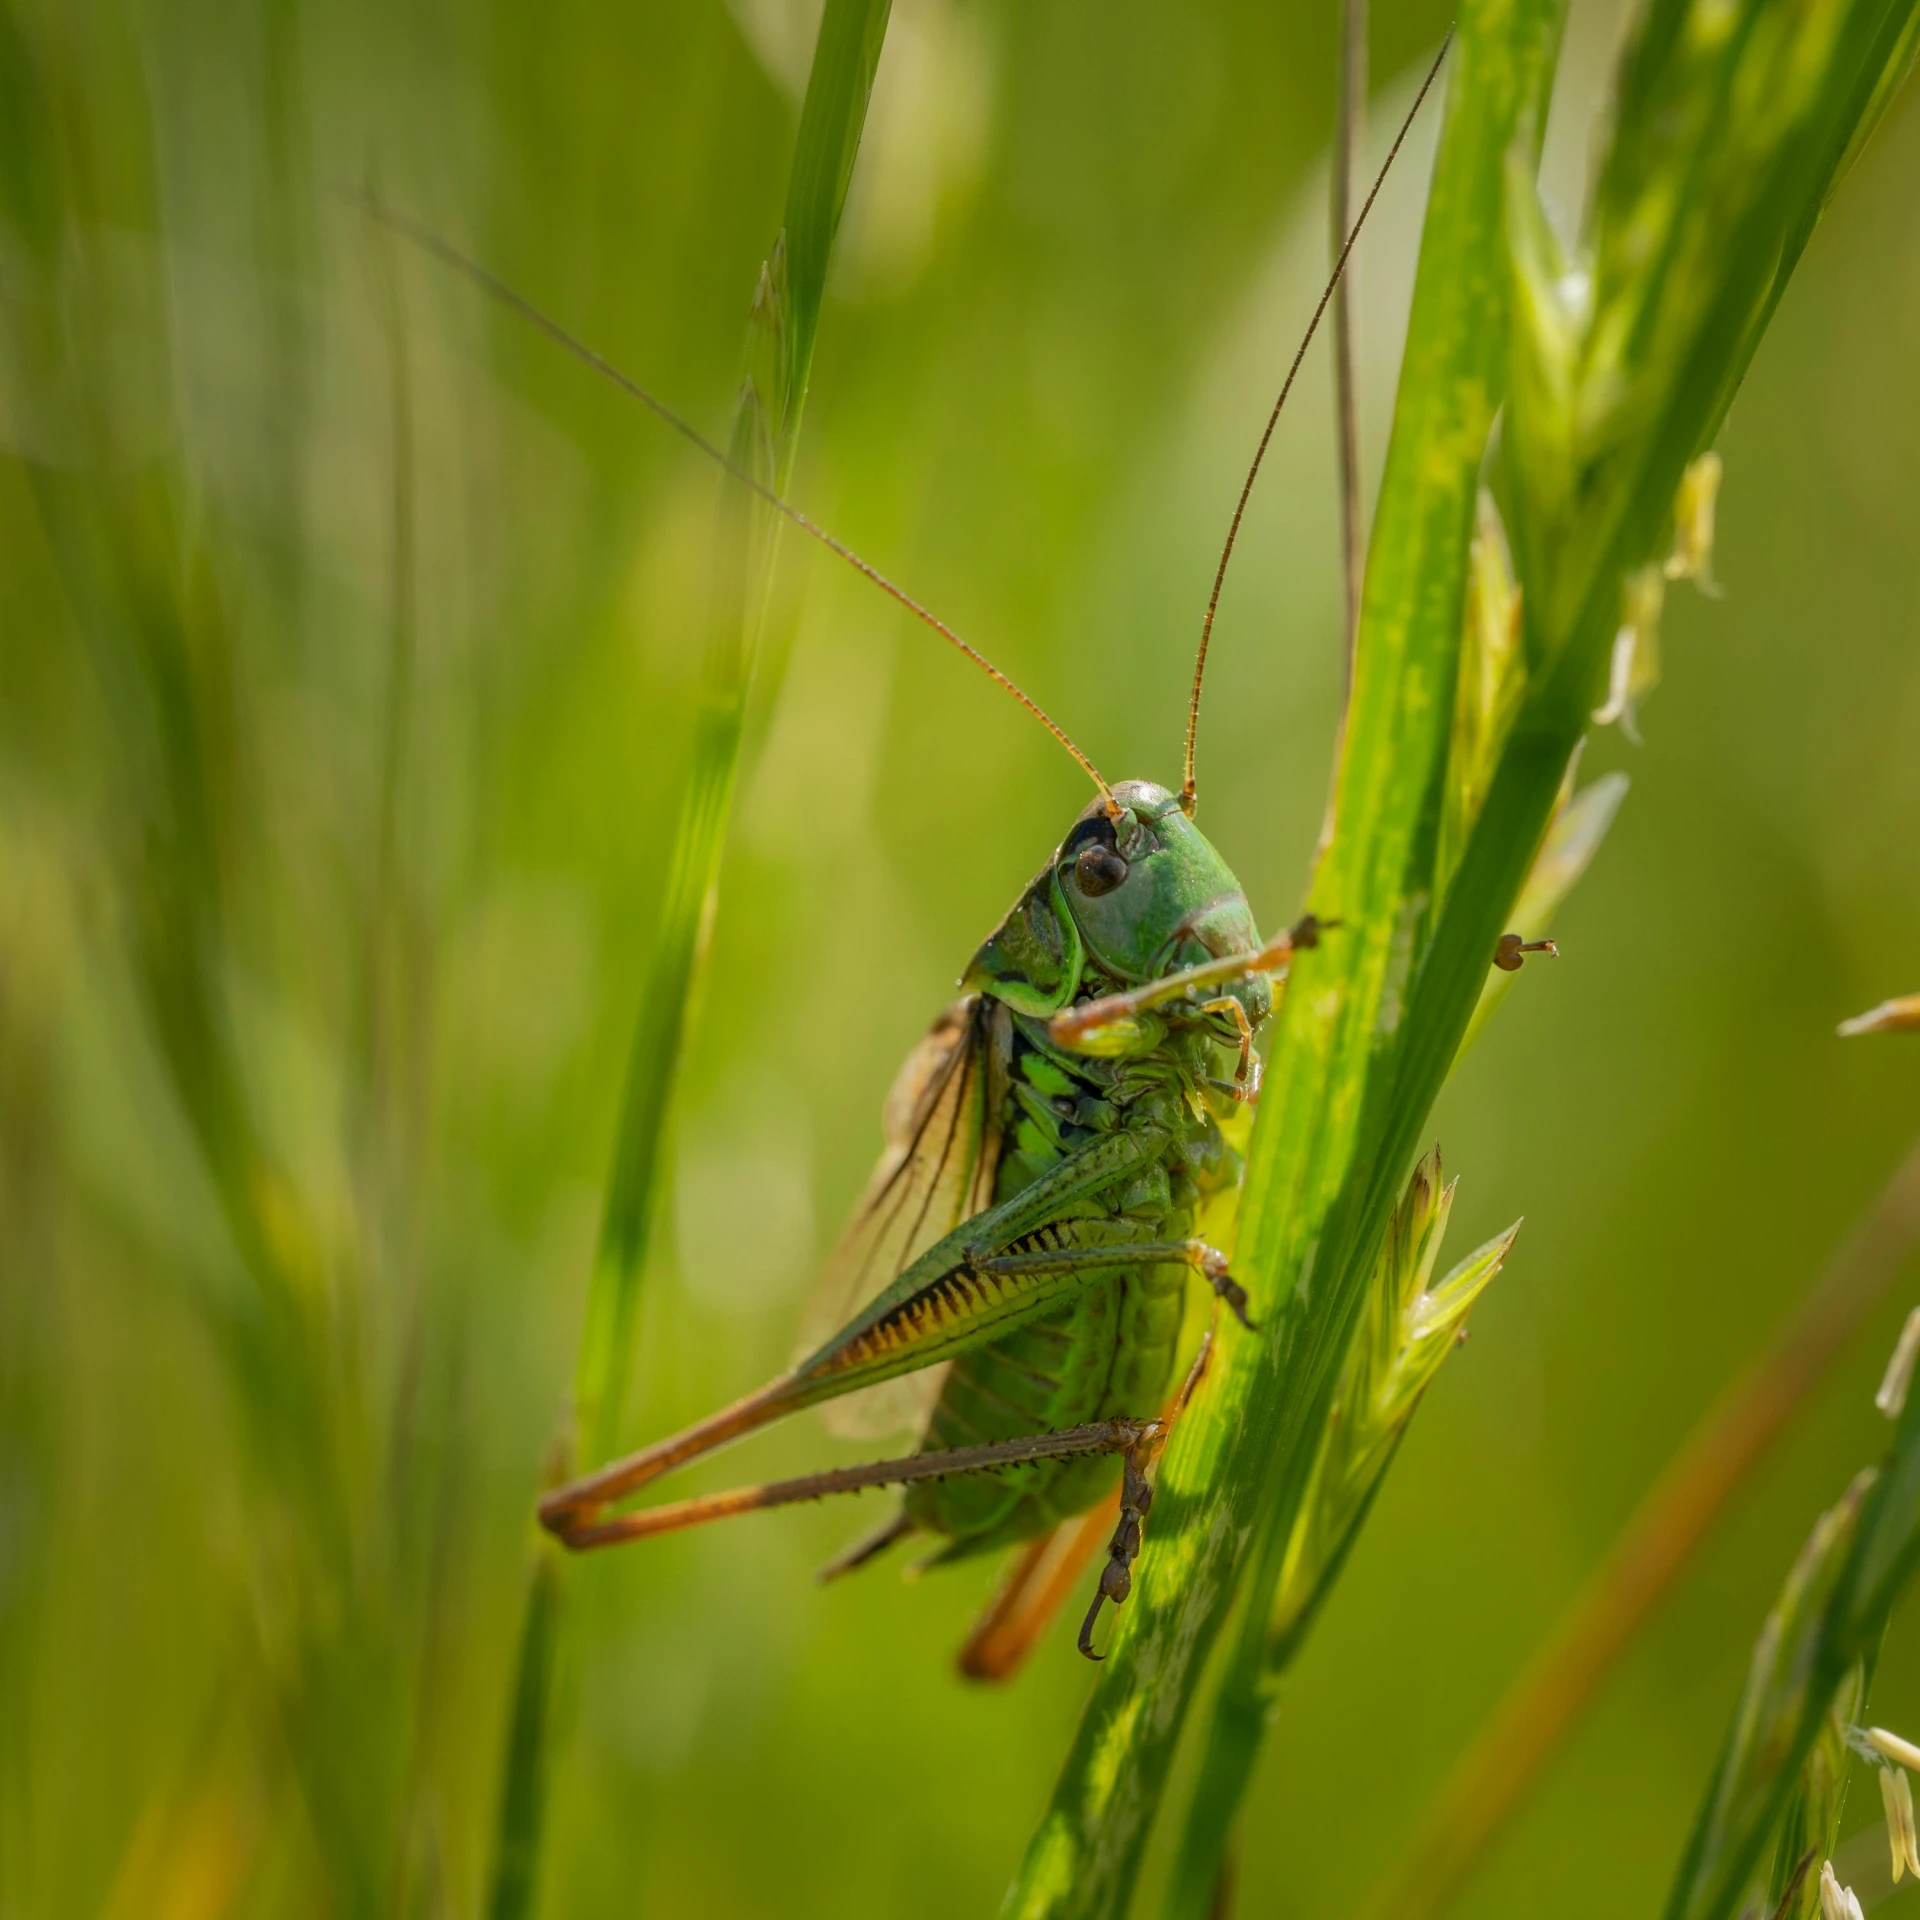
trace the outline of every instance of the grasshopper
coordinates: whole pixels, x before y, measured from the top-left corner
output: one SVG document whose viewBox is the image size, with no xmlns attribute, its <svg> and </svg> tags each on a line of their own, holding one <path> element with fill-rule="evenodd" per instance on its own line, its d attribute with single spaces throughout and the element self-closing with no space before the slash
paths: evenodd
<svg viewBox="0 0 1920 1920">
<path fill-rule="evenodd" d="M 1093 801 L 968 966 L 958 998 L 909 1057 L 887 1101 L 887 1148 L 823 1276 L 829 1296 L 852 1303 L 845 1323 L 787 1373 L 696 1425 L 549 1493 L 540 1520 L 572 1548 L 602 1547 L 766 1506 L 893 1481 L 908 1487 L 898 1514 L 836 1566 L 842 1572 L 912 1532 L 935 1536 L 942 1563 L 1040 1539 L 1101 1501 L 1120 1466 L 1122 1514 L 1080 1642 L 1087 1653 L 1100 1600 L 1124 1601 L 1151 1493 L 1145 1470 L 1167 1427 L 1158 1414 L 1172 1374 L 1187 1276 L 1195 1272 L 1244 1324 L 1248 1303 L 1222 1252 L 1192 1235 L 1200 1205 L 1237 1185 L 1241 1164 L 1220 1123 L 1258 1093 L 1255 1039 L 1273 1009 L 1272 978 L 1322 931 L 1312 918 L 1263 945 L 1241 886 L 1175 794 L 1148 782 L 1121 782 Z M 611 1502 L 775 1418 L 913 1375 L 933 1395 L 916 1456 L 627 1514 L 607 1514 Z"/>
<path fill-rule="evenodd" d="M 1201 1209 L 1237 1190 L 1242 1168 L 1232 1120 L 1259 1098 L 1258 1042 L 1294 956 L 1315 946 L 1331 924 L 1311 915 L 1263 942 L 1240 881 L 1196 824 L 1195 745 L 1207 654 L 1218 598 L 1252 486 L 1295 377 L 1374 200 L 1441 65 L 1436 60 L 1361 208 L 1287 374 L 1239 496 L 1205 615 L 1187 709 L 1181 789 L 1106 778 L 1047 712 L 958 634 L 784 498 L 741 469 L 670 409 L 446 242 L 382 206 L 368 209 L 447 262 L 642 402 L 764 500 L 959 648 L 1047 727 L 1089 776 L 1097 793 L 963 971 L 958 997 L 907 1058 L 885 1103 L 882 1157 L 822 1275 L 823 1334 L 790 1370 L 700 1422 L 548 1492 L 538 1518 L 568 1548 L 590 1550 L 796 1501 L 892 1484 L 905 1490 L 895 1515 L 826 1571 L 844 1573 L 912 1533 L 932 1538 L 940 1565 L 1017 1546 L 1026 1549 L 961 1665 L 982 1678 L 1010 1671 L 1112 1518 L 1106 1560 L 1077 1639 L 1089 1658 L 1101 1605 L 1126 1601 L 1152 1495 L 1148 1468 L 1201 1375 L 1211 1331 L 1182 1391 L 1169 1400 L 1187 1283 L 1193 1275 L 1247 1328 L 1248 1300 L 1221 1250 L 1195 1235 Z M 917 1451 L 902 1457 L 630 1511 L 615 1505 L 669 1473 L 770 1422 L 829 1401 L 885 1410 L 920 1431 Z"/>
</svg>

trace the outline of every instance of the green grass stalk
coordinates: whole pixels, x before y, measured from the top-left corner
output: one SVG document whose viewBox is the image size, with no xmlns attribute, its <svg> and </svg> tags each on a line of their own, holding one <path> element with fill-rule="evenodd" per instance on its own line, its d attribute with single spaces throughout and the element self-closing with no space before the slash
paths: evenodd
<svg viewBox="0 0 1920 1920">
<path fill-rule="evenodd" d="M 1472 1253 L 1436 1285 L 1430 1284 L 1455 1189 L 1442 1183 L 1438 1148 L 1418 1164 L 1398 1208 L 1321 1443 L 1308 1495 L 1290 1539 L 1274 1608 L 1261 1637 L 1265 1673 L 1284 1674 L 1341 1572 L 1425 1390 L 1464 1333 L 1466 1317 L 1510 1250 L 1518 1225 Z M 1228 1836 L 1258 1752 L 1269 1700 L 1265 1690 L 1247 1689 L 1240 1698 L 1223 1688 L 1169 1888 L 1165 1911 L 1179 1920 L 1205 1920 L 1214 1911 Z"/>
<path fill-rule="evenodd" d="M 657 1205 L 663 1142 L 715 913 L 754 665 L 778 539 L 778 520 L 764 503 L 724 482 L 718 533 L 715 604 L 702 669 L 690 769 L 675 831 L 666 893 L 640 1000 L 564 1439 L 553 1462 L 563 1474 L 617 1450 L 638 1330 L 640 1294 Z M 735 465 L 777 491 L 784 491 L 795 454 L 828 270 L 888 21 L 891 0 L 827 0 L 801 114 L 783 224 L 758 286 L 749 321 L 747 369 L 727 453 Z M 564 1629 L 566 1574 L 557 1547 L 539 1544 L 522 1626 L 497 1825 L 488 1911 L 494 1920 L 517 1920 L 534 1910 Z"/>
<path fill-rule="evenodd" d="M 1431 866 L 1438 810 L 1432 805 L 1451 727 L 1461 607 L 1481 456 L 1501 389 L 1503 292 L 1500 180 L 1509 142 L 1535 118 L 1551 69 L 1558 14 L 1542 0 L 1495 0 L 1462 10 L 1416 287 L 1400 401 L 1375 520 L 1354 683 L 1336 780 L 1335 827 L 1310 894 L 1312 909 L 1342 925 L 1298 970 L 1284 1004 L 1266 1083 L 1285 1097 L 1264 1100 L 1252 1145 L 1235 1266 L 1253 1280 L 1260 1338 L 1226 1341 L 1205 1394 L 1175 1434 L 1162 1466 L 1150 1546 L 1051 1804 L 1030 1846 L 1006 1910 L 1022 1917 L 1118 1914 L 1128 1899 L 1180 1727 L 1266 1511 L 1266 1472 L 1286 1462 L 1298 1468 L 1297 1506 L 1359 1311 L 1361 1275 L 1345 1283 L 1325 1228 L 1343 1177 L 1361 1152 L 1361 1099 L 1370 1060 L 1395 1025 Z"/>
<path fill-rule="evenodd" d="M 24 484 L 101 695 L 117 770 L 111 843 L 133 994 L 170 1098 L 179 1110 L 225 1227 L 235 1273 L 212 1276 L 198 1298 L 244 1437 L 244 1518 L 259 1633 L 237 1662 L 258 1688 L 248 1735 L 269 1768 L 288 1767 L 313 1843 L 315 1896 L 345 1915 L 383 1912 L 399 1831 L 407 1715 L 393 1710 L 393 1666 L 404 1599 L 357 1580 L 382 1520 L 368 1499 L 369 1430 L 361 1374 L 362 1276 L 353 1260 L 330 1248 L 280 1154 L 252 1089 L 232 1001 L 233 946 L 227 871 L 248 816 L 245 755 L 236 731 L 240 642 L 219 518 L 198 512 L 173 408 L 174 352 L 161 279 L 111 271 L 120 236 L 163 237 L 146 78 L 137 46 L 118 22 L 85 36 L 0 14 L 0 281 L 0 373 L 25 432 Z M 139 458 L 126 440 L 128 419 L 166 423 Z M 152 350 L 135 368 L 123 346 L 137 336 Z"/>
<path fill-rule="evenodd" d="M 1887 1622 L 1920 1563 L 1920 1399 L 1910 1394 L 1879 1469 L 1865 1472 L 1814 1528 L 1756 1645 L 1747 1680 L 1664 1911 L 1664 1920 L 1731 1920 L 1764 1879 L 1766 1901 L 1792 1920 L 1806 1920 L 1817 1908 L 1812 1882 L 1835 1841 L 1844 1778 L 1846 1725 L 1860 1716 Z M 1811 1850 L 1815 1874 L 1789 1895 L 1790 1876 Z"/>
<path fill-rule="evenodd" d="M 721 509 L 718 602 L 704 660 L 688 782 L 677 823 L 663 909 L 640 1003 L 574 1386 L 581 1461 L 602 1459 L 618 1445 L 624 1386 L 632 1365 L 640 1286 L 654 1217 L 663 1136 L 714 913 L 752 674 L 779 524 L 771 509 L 728 486 Z M 889 15 L 891 0 L 828 0 L 801 115 L 783 225 L 755 296 L 749 324 L 748 366 L 728 451 L 736 466 L 783 492 L 794 460 L 828 269 Z"/>
<path fill-rule="evenodd" d="M 1367 576 L 1354 691 L 1312 908 L 1343 931 L 1302 965 L 1287 997 L 1251 1152 L 1236 1262 L 1269 1329 L 1261 1340 L 1230 1344 L 1208 1392 L 1169 1447 L 1155 1520 L 1159 1537 L 1007 1905 L 1018 1916 L 1118 1914 L 1130 1894 L 1168 1768 L 1214 1641 L 1237 1597 L 1249 1635 L 1263 1638 L 1332 1397 L 1405 1170 L 1482 997 L 1490 960 L 1543 843 L 1575 749 L 1599 698 L 1627 577 L 1661 551 L 1685 466 L 1711 442 L 1800 250 L 1912 36 L 1912 0 L 1834 0 L 1796 11 L 1750 0 L 1728 22 L 1680 0 L 1655 0 L 1627 53 L 1593 221 L 1590 277 L 1570 277 L 1534 196 L 1531 166 L 1560 23 L 1552 6 L 1486 4 L 1465 9 L 1423 243 L 1395 424 Z M 1456 868 L 1437 872 L 1466 563 L 1482 453 L 1504 393 L 1498 475 L 1522 601 L 1526 685 Z"/>
<path fill-rule="evenodd" d="M 1655 7 L 1626 60 L 1618 125 L 1602 174 L 1592 246 L 1598 269 L 1592 312 L 1578 346 L 1566 312 L 1547 307 L 1567 281 L 1517 156 L 1507 170 L 1518 283 L 1514 392 L 1509 406 L 1504 497 L 1513 523 L 1530 682 L 1409 997 L 1406 1053 L 1393 1080 L 1369 1182 L 1347 1196 L 1360 1227 L 1382 1206 L 1385 1174 L 1411 1150 L 1424 1116 L 1484 995 L 1488 900 L 1513 901 L 1593 702 L 1596 668 L 1617 624 L 1621 580 L 1658 546 L 1686 460 L 1710 440 L 1817 213 L 1855 145 L 1856 118 L 1885 99 L 1880 77 L 1911 43 L 1911 8 L 1832 10 L 1797 38 L 1761 8 L 1720 55 L 1724 70 L 1705 81 L 1677 52 L 1688 42 L 1669 7 Z M 1285 1667 L 1263 1643 L 1277 1547 L 1267 1534 L 1220 1694 L 1219 1739 L 1246 1755 L 1248 1728 L 1264 1724 Z M 1672 181 L 1728 203 L 1715 210 L 1748 244 L 1717 253 L 1713 211 L 1673 217 Z M 1765 100 L 1735 136 L 1720 114 L 1697 105 L 1739 98 L 1743 81 Z M 1648 272 L 1644 233 L 1660 212 L 1668 215 L 1663 273 Z M 1780 75 L 1804 60 L 1818 75 L 1797 97 Z M 1742 159 L 1732 162 L 1712 144 L 1729 138 Z M 1217 1826 L 1215 1809 L 1193 1815 Z"/>
<path fill-rule="evenodd" d="M 1402 1865 L 1366 1902 L 1366 1920 L 1424 1920 L 1443 1911 L 1560 1749 L 1642 1623 L 1684 1572 L 1713 1525 L 1909 1263 L 1920 1238 L 1920 1149 L 1911 1148 L 1859 1223 L 1761 1354 L 1729 1388 L 1653 1486 L 1573 1605 L 1487 1721 L 1436 1796 Z"/>
</svg>

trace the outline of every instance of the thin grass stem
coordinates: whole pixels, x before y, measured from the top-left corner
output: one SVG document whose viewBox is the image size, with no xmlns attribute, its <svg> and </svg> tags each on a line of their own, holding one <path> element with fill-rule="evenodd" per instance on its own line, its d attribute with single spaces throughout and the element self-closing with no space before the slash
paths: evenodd
<svg viewBox="0 0 1920 1920">
<path fill-rule="evenodd" d="M 1432 1801 L 1400 1866 L 1365 1902 L 1365 1920 L 1426 1920 L 1445 1911 L 1497 1835 L 1518 1812 L 1645 1620 L 1678 1581 L 1732 1497 L 1744 1485 L 1905 1269 L 1920 1238 L 1920 1143 L 1915 1144 L 1762 1352 L 1726 1390 L 1652 1487 L 1550 1637 L 1489 1717 Z"/>
<path fill-rule="evenodd" d="M 1176 1738 L 1257 1541 L 1286 1537 L 1317 1448 L 1378 1240 L 1365 1247 L 1365 1269 L 1350 1274 L 1335 1209 L 1344 1182 L 1365 1163 L 1360 1094 L 1378 1065 L 1381 1007 L 1404 964 L 1432 867 L 1432 794 L 1445 769 L 1467 551 L 1481 459 L 1502 377 L 1503 166 L 1553 63 L 1557 9 L 1520 0 L 1465 7 L 1459 20 L 1396 420 L 1369 554 L 1362 636 L 1337 779 L 1334 832 L 1312 884 L 1311 909 L 1343 931 L 1297 964 L 1270 1059 L 1267 1084 L 1286 1088 L 1286 1099 L 1262 1102 L 1251 1151 L 1235 1262 L 1260 1278 L 1252 1315 L 1266 1329 L 1258 1339 L 1226 1342 L 1207 1389 L 1175 1434 L 1162 1467 L 1156 1537 L 1046 1814 L 1030 1844 L 1006 1910 L 1021 1917 L 1117 1914 L 1130 1896 Z"/>
<path fill-rule="evenodd" d="M 1626 579 L 1663 552 L 1683 471 L 1711 442 L 1776 299 L 1781 266 L 1826 198 L 1914 9 L 1913 0 L 1847 0 L 1810 17 L 1747 0 L 1733 28 L 1689 22 L 1697 0 L 1656 0 L 1624 61 L 1612 141 L 1596 197 L 1591 276 L 1571 277 L 1540 209 L 1531 173 L 1559 42 L 1558 7 L 1489 3 L 1463 9 L 1364 596 L 1354 687 L 1338 764 L 1331 833 L 1313 880 L 1311 908 L 1346 931 L 1297 969 L 1267 1072 L 1285 1100 L 1263 1102 L 1251 1145 L 1236 1258 L 1265 1337 L 1227 1347 L 1206 1398 L 1173 1438 L 1162 1473 L 1162 1553 L 1151 1556 L 1007 1905 L 1019 1917 L 1117 1915 L 1130 1897 L 1177 1741 L 1216 1636 L 1237 1603 L 1244 1629 L 1209 1742 L 1235 1740 L 1263 1681 L 1265 1633 L 1336 1389 L 1415 1145 L 1468 1031 L 1508 918 L 1537 859 L 1603 681 Z M 1496 406 L 1505 401 L 1498 460 L 1513 538 L 1527 682 L 1456 866 L 1437 872 L 1475 495 Z M 1192 1882 L 1206 1883 L 1208 1862 L 1189 1856 Z"/>
<path fill-rule="evenodd" d="M 747 488 L 728 483 L 723 490 L 716 547 L 718 591 L 703 666 L 690 770 L 677 824 L 665 898 L 639 1006 L 563 1443 L 552 1464 L 557 1479 L 616 1450 L 638 1332 L 640 1293 L 656 1212 L 663 1142 L 718 902 L 721 867 L 737 781 L 748 693 L 777 545 L 777 522 Z M 782 229 L 761 276 L 749 322 L 748 367 L 728 451 L 728 461 L 775 495 L 783 492 L 795 453 L 831 253 L 856 158 L 890 10 L 890 0 L 827 0 L 802 110 Z M 539 1542 L 522 1627 L 498 1811 L 489 1899 L 490 1920 L 522 1920 L 537 1906 L 546 1796 L 559 1720 L 568 1580 L 553 1543 Z"/>
</svg>

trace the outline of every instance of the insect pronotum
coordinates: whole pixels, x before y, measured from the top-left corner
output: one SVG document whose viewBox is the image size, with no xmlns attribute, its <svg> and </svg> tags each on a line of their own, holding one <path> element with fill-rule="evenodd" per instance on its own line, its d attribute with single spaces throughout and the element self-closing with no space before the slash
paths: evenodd
<svg viewBox="0 0 1920 1920">
<path fill-rule="evenodd" d="M 1092 780 L 1097 794 L 962 974 L 961 993 L 904 1063 L 886 1103 L 883 1156 L 819 1282 L 832 1330 L 790 1370 L 702 1421 L 548 1492 L 539 1519 L 571 1549 L 599 1548 L 772 1506 L 884 1485 L 905 1489 L 896 1514 L 827 1570 L 843 1573 L 913 1532 L 933 1537 L 940 1563 L 1016 1546 L 1025 1549 L 961 1663 L 981 1678 L 1011 1671 L 1110 1525 L 1106 1559 L 1077 1641 L 1088 1656 L 1101 1603 L 1125 1601 L 1152 1496 L 1148 1468 L 1204 1368 L 1205 1344 L 1181 1391 L 1168 1400 L 1186 1283 L 1195 1273 L 1244 1325 L 1248 1301 L 1221 1253 L 1193 1234 L 1201 1204 L 1237 1184 L 1242 1167 L 1221 1122 L 1259 1096 L 1256 1043 L 1293 956 L 1326 931 L 1313 916 L 1262 942 L 1240 883 L 1194 822 L 1196 726 L 1215 612 L 1251 491 L 1298 371 L 1372 206 L 1446 55 L 1443 43 L 1346 238 L 1268 418 L 1236 503 L 1204 614 L 1187 710 L 1179 792 L 1140 779 L 1109 783 L 1052 716 L 940 619 L 778 493 L 736 465 L 679 415 L 462 252 L 366 195 L 367 211 L 450 265 L 659 416 L 745 486 L 947 639 L 1043 723 Z M 635 1510 L 615 1505 L 675 1469 L 786 1414 L 895 1383 L 917 1389 L 918 1448 L 907 1456 Z"/>
</svg>

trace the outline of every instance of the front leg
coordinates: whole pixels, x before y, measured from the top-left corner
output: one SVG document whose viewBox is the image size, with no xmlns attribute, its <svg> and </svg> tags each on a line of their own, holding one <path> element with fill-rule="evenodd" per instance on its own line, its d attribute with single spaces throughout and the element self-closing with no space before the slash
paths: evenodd
<svg viewBox="0 0 1920 1920">
<path fill-rule="evenodd" d="M 1061 1047 L 1100 1051 L 1087 1043 L 1104 1029 L 1137 1020 L 1155 1008 L 1191 998 L 1203 989 L 1228 985 L 1256 974 L 1286 975 L 1295 952 L 1316 948 L 1322 934 L 1340 923 L 1310 914 L 1254 952 L 1205 962 L 1131 989 L 1069 1006 L 1049 1020 L 1049 1036 Z"/>
<path fill-rule="evenodd" d="M 1234 1098 L 1248 1103 L 1258 1098 L 1260 1080 L 1258 1065 L 1253 1056 L 1254 1029 L 1245 1009 L 1238 999 L 1228 995 L 1203 1002 L 1199 1010 L 1204 1013 L 1223 1013 L 1233 1020 L 1238 1030 L 1238 1058 L 1233 1088 Z"/>
</svg>

